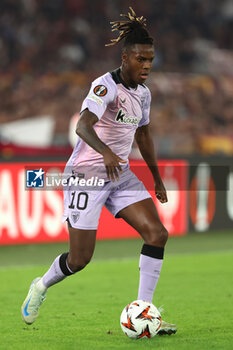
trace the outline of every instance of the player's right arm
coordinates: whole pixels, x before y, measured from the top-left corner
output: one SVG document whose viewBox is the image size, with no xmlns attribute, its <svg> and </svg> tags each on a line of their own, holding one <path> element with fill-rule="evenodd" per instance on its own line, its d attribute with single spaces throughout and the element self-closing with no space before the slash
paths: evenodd
<svg viewBox="0 0 233 350">
<path fill-rule="evenodd" d="M 76 133 L 91 147 L 97 152 L 102 155 L 107 174 L 109 180 L 115 181 L 115 177 L 118 181 L 119 177 L 119 174 L 122 170 L 119 163 L 124 163 L 128 162 L 123 160 L 114 153 L 111 150 L 105 143 L 101 141 L 93 127 L 102 117 L 108 105 L 109 104 L 114 101 L 117 96 L 118 91 L 115 83 L 109 73 L 107 73 L 94 81 L 87 96 L 83 102 L 81 110 L 81 116 L 77 124 Z"/>
<path fill-rule="evenodd" d="M 115 181 L 115 177 L 119 181 L 119 175 L 118 171 L 120 172 L 122 171 L 121 167 L 119 163 L 123 163 L 127 162 L 123 160 L 114 153 L 111 150 L 105 143 L 100 140 L 93 127 L 95 123 L 99 121 L 98 117 L 87 109 L 85 109 L 81 114 L 81 116 L 78 121 L 76 129 L 76 133 L 92 148 L 99 153 L 103 155 L 104 162 L 106 169 L 107 175 L 109 180 Z"/>
</svg>

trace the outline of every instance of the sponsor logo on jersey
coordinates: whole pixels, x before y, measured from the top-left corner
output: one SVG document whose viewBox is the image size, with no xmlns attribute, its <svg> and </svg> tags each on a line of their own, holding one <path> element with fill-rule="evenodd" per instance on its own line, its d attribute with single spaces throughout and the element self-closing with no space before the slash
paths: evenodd
<svg viewBox="0 0 233 350">
<path fill-rule="evenodd" d="M 104 102 L 101 98 L 97 96 L 92 93 L 88 95 L 87 98 L 87 99 L 91 100 L 95 102 L 99 105 L 102 105 Z"/>
<path fill-rule="evenodd" d="M 126 124 L 137 125 L 139 124 L 140 119 L 136 117 L 131 117 L 126 115 L 122 110 L 121 108 L 117 113 L 115 120 L 117 122 L 122 124 Z"/>
<path fill-rule="evenodd" d="M 98 85 L 94 88 L 93 92 L 94 90 L 95 95 L 100 96 L 105 96 L 107 93 L 107 87 L 106 87 L 103 85 Z"/>
</svg>

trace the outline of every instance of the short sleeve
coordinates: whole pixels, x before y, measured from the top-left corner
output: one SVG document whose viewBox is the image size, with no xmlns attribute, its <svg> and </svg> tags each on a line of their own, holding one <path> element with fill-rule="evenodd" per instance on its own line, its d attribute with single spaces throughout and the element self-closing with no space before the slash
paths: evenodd
<svg viewBox="0 0 233 350">
<path fill-rule="evenodd" d="M 108 73 L 98 78 L 92 83 L 91 87 L 87 96 L 83 102 L 81 109 L 81 112 L 88 108 L 89 111 L 93 113 L 100 119 L 103 115 L 107 107 L 107 105 L 114 101 L 117 95 L 117 88 L 116 84 L 112 78 L 111 74 L 109 73 Z"/>
<path fill-rule="evenodd" d="M 150 89 L 146 88 L 147 89 L 147 93 L 144 104 L 143 103 L 142 110 L 142 118 L 139 123 L 138 126 L 139 127 L 144 126 L 149 124 L 150 120 L 150 114 L 151 96 Z"/>
</svg>

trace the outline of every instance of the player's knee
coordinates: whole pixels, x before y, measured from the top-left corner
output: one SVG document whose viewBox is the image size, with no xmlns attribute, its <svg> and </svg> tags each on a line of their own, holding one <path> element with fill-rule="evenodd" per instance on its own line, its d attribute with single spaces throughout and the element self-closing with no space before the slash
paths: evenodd
<svg viewBox="0 0 233 350">
<path fill-rule="evenodd" d="M 160 241 L 161 245 L 165 246 L 166 243 L 168 238 L 168 232 L 164 226 L 162 224 L 161 230 L 158 236 L 159 236 Z"/>
<path fill-rule="evenodd" d="M 88 263 L 90 262 L 91 258 L 91 256 L 87 255 L 83 255 L 82 257 L 80 256 L 76 258 L 76 257 L 68 259 L 68 263 L 69 267 L 74 273 L 80 271 L 85 268 Z"/>
<path fill-rule="evenodd" d="M 145 241 L 147 245 L 148 244 L 154 246 L 165 246 L 166 243 L 168 238 L 168 232 L 165 227 L 161 224 L 157 224 L 153 225 L 154 224 L 150 225 L 147 236 Z"/>
</svg>

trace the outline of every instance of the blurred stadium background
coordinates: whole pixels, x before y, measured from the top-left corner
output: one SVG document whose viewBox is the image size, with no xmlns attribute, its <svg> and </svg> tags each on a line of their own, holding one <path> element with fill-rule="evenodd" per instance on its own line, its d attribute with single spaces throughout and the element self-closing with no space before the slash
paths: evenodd
<svg viewBox="0 0 233 350">
<path fill-rule="evenodd" d="M 0 176 L 0 244 L 67 239 L 67 233 L 61 224 L 62 202 L 61 191 L 40 194 L 22 190 L 25 182 L 22 178 L 25 166 L 33 161 L 38 168 L 45 164 L 52 168 L 62 166 L 69 156 L 77 138 L 74 129 L 80 106 L 94 78 L 120 65 L 120 49 L 118 45 L 111 48 L 104 47 L 111 37 L 109 22 L 128 10 L 128 6 L 132 5 L 136 12 L 146 17 L 151 34 L 155 37 L 156 55 L 153 70 L 147 84 L 152 92 L 151 127 L 162 175 L 169 190 L 169 203 L 166 207 L 158 206 L 161 217 L 172 234 L 184 234 L 189 231 L 202 231 L 225 228 L 232 229 L 233 217 L 233 174 L 232 170 L 233 148 L 233 39 L 232 35 L 233 13 L 233 2 L 229 0 L 177 0 L 137 1 L 45 0 L 1 0 L 0 5 L 0 157 L 1 161 Z M 120 231 L 130 236 L 135 234 L 117 221 L 112 238 Z M 135 144 L 130 157 L 136 166 L 141 158 Z M 110 238 L 103 232 L 106 225 L 100 224 L 100 238 Z M 107 222 L 112 222 L 109 216 L 104 212 Z"/>
</svg>

